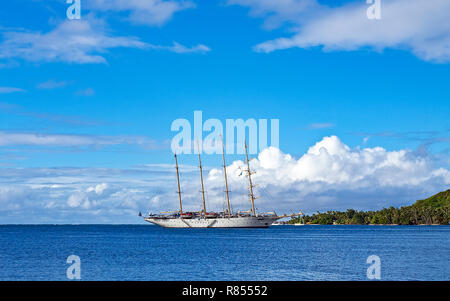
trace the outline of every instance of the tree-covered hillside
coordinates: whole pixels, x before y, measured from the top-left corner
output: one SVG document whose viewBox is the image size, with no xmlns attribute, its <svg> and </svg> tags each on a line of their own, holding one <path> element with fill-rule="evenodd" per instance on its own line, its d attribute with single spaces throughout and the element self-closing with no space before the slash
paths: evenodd
<svg viewBox="0 0 450 301">
<path fill-rule="evenodd" d="M 424 207 L 441 208 L 450 207 L 450 188 L 449 190 L 441 192 L 437 194 L 426 199 L 417 201 L 413 206 L 420 208 L 420 207 Z"/>
<path fill-rule="evenodd" d="M 323 213 L 319 212 L 310 216 L 305 216 L 304 221 L 308 224 L 365 224 L 391 224 L 408 225 L 437 224 L 446 225 L 450 223 L 450 189 L 423 200 L 418 201 L 412 205 L 399 208 L 390 207 L 375 211 L 357 211 L 349 208 L 346 212 L 334 211 L 330 211 Z M 300 222 L 298 218 L 290 220 L 289 223 L 293 223 Z"/>
</svg>

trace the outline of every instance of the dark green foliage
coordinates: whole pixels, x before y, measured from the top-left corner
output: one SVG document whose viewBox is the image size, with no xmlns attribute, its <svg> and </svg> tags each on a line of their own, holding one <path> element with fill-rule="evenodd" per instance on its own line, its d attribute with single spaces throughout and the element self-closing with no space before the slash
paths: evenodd
<svg viewBox="0 0 450 301">
<path fill-rule="evenodd" d="M 419 224 L 437 224 L 446 225 L 450 223 L 450 190 L 446 190 L 424 200 L 418 200 L 414 205 L 397 208 L 392 207 L 374 211 L 357 211 L 349 208 L 346 212 L 334 211 L 330 211 L 322 213 L 318 212 L 309 216 L 304 217 L 305 223 L 314 224 L 321 224 L 325 225 L 340 224 L 348 225 L 355 224 L 359 225 L 378 224 L 421 225 Z M 289 223 L 293 223 L 300 222 L 300 218 L 290 219 Z"/>
</svg>

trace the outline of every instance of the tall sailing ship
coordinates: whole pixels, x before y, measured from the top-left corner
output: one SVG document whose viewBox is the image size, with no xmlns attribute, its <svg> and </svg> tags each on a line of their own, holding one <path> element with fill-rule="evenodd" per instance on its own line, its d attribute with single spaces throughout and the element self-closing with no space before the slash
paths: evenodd
<svg viewBox="0 0 450 301">
<path fill-rule="evenodd" d="M 243 172 L 245 172 L 249 183 L 249 195 L 251 206 L 250 211 L 240 212 L 232 212 L 230 203 L 227 174 L 227 170 L 224 153 L 223 138 L 222 141 L 222 153 L 224 177 L 226 192 L 227 209 L 223 212 L 208 212 L 206 209 L 205 192 L 203 180 L 203 173 L 200 154 L 198 154 L 201 185 L 202 200 L 203 210 L 196 212 L 183 212 L 180 184 L 179 170 L 177 156 L 175 153 L 175 160 L 178 188 L 179 210 L 168 214 L 149 214 L 144 220 L 159 226 L 170 228 L 266 228 L 270 226 L 276 221 L 283 218 L 296 216 L 299 214 L 285 215 L 278 216 L 275 212 L 261 213 L 256 212 L 254 202 L 256 198 L 253 189 L 255 186 L 252 181 L 252 172 L 250 168 L 247 145 L 245 142 L 245 159 L 247 167 Z"/>
</svg>

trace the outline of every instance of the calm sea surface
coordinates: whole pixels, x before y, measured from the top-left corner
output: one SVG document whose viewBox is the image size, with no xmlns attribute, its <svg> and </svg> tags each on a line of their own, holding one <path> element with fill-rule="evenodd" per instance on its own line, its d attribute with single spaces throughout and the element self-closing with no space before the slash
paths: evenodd
<svg viewBox="0 0 450 301">
<path fill-rule="evenodd" d="M 366 262 L 367 256 L 376 255 L 381 259 L 381 280 L 450 280 L 450 226 L 274 226 L 268 229 L 167 229 L 149 225 L 31 225 L 15 226 L 0 226 L 0 280 L 66 280 L 67 256 L 74 254 L 81 258 L 81 280 L 367 280 L 366 271 L 369 266 Z"/>
</svg>

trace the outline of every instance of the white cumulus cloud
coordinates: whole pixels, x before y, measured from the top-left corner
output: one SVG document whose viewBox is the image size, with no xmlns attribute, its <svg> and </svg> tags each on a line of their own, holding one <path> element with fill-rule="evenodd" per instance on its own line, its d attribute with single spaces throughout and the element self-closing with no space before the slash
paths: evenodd
<svg viewBox="0 0 450 301">
<path fill-rule="evenodd" d="M 131 48 L 148 50 L 155 49 L 159 49 L 177 53 L 198 52 L 203 53 L 211 50 L 206 46 L 201 44 L 191 47 L 184 46 L 176 42 L 171 46 L 156 45 L 145 42 L 138 38 L 133 36 L 115 36 L 104 21 L 89 15 L 82 19 L 73 21 L 67 20 L 59 24 L 51 31 L 44 33 L 19 30 L 15 31 L 7 31 L 2 33 L 3 38 L 0 42 L 0 59 L 8 60 L 6 59 L 20 58 L 28 61 L 37 62 L 59 62 L 80 64 L 99 63 L 106 63 L 107 61 L 104 56 L 109 50 L 117 48 Z M 82 91 L 82 95 L 93 95 L 93 89 Z"/>
<path fill-rule="evenodd" d="M 97 195 L 102 195 L 105 190 L 109 187 L 108 184 L 105 183 L 99 184 L 94 187 L 90 187 L 85 191 L 90 192 L 94 191 Z"/>
<path fill-rule="evenodd" d="M 367 48 L 379 51 L 389 48 L 409 50 L 423 60 L 438 62 L 450 62 L 450 0 L 397 0 L 381 1 L 381 20 L 368 20 L 366 13 L 369 5 L 362 1 L 351 2 L 338 6 L 329 7 L 324 5 L 320 5 L 314 0 L 291 0 L 277 1 L 277 6 L 269 1 L 229 0 L 230 4 L 238 4 L 250 7 L 253 15 L 265 17 L 267 22 L 276 19 L 278 23 L 287 22 L 291 24 L 294 34 L 288 37 L 282 37 L 261 43 L 255 46 L 255 51 L 267 52 L 296 47 L 300 48 L 321 47 L 326 51 L 341 50 L 349 51 Z M 294 8 L 290 13 L 289 7 Z"/>
<path fill-rule="evenodd" d="M 254 182 L 259 184 L 259 189 L 262 195 L 268 192 L 270 198 L 269 202 L 265 201 L 265 205 L 280 208 L 296 204 L 310 208 L 322 208 L 326 205 L 334 207 L 353 206 L 368 208 L 373 207 L 393 196 L 398 196 L 399 200 L 391 200 L 393 203 L 406 200 L 412 192 L 425 195 L 440 189 L 444 189 L 450 185 L 450 173 L 447 169 L 436 167 L 431 158 L 419 156 L 410 150 L 389 151 L 381 147 L 367 148 L 351 148 L 345 144 L 337 136 L 329 136 L 324 138 L 308 149 L 307 153 L 298 158 L 285 154 L 277 148 L 271 147 L 264 150 L 251 162 L 251 167 L 257 172 L 254 176 Z M 228 168 L 231 182 L 239 192 L 245 190 L 245 179 L 241 174 L 245 167 L 242 161 L 235 161 Z M 210 172 L 207 185 L 219 194 L 222 189 L 223 176 L 221 169 L 214 169 Z M 245 205 L 246 194 L 242 194 L 243 198 L 240 202 Z M 371 204 L 374 199 L 379 199 Z M 362 197 L 365 193 L 369 194 Z"/>
<path fill-rule="evenodd" d="M 0 46 L 0 59 L 13 58 L 18 57 L 30 61 L 52 61 L 74 63 L 105 63 L 106 61 L 104 57 L 100 55 L 109 49 L 118 47 L 139 48 L 145 48 L 147 44 L 134 37 L 127 37 L 115 36 L 108 34 L 104 23 L 100 20 L 89 17 L 85 17 L 85 19 L 73 21 L 67 20 L 61 23 L 54 29 L 46 33 L 36 32 L 9 31 L 3 33 L 3 40 Z"/>
</svg>

